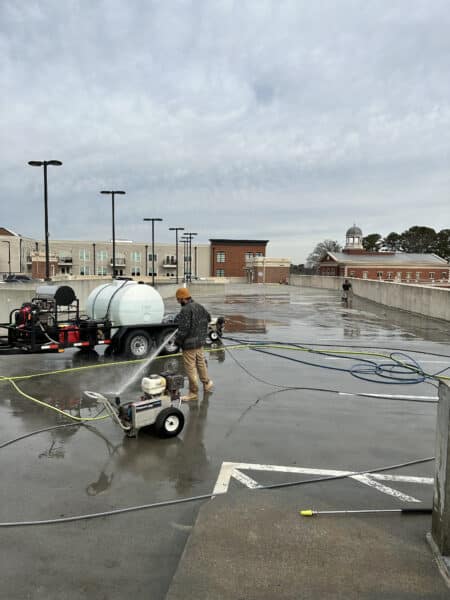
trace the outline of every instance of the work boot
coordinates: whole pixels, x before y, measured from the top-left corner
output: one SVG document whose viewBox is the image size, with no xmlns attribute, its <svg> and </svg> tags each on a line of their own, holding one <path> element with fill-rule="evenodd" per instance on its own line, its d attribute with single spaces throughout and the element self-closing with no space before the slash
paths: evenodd
<svg viewBox="0 0 450 600">
<path fill-rule="evenodd" d="M 190 391 L 187 395 L 183 396 L 181 396 L 181 401 L 183 402 L 187 402 L 199 399 L 197 393 L 191 392 Z"/>
<path fill-rule="evenodd" d="M 212 380 L 209 380 L 208 383 L 204 384 L 204 390 L 205 392 L 209 392 L 213 390 L 214 384 Z"/>
</svg>

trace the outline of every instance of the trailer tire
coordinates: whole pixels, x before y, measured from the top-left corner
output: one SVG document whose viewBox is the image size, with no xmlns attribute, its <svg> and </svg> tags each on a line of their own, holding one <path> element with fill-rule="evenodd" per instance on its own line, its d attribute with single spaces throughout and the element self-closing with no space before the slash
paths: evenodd
<svg viewBox="0 0 450 600">
<path fill-rule="evenodd" d="M 154 427 L 155 433 L 162 438 L 168 438 L 177 436 L 183 430 L 185 419 L 183 413 L 178 408 L 170 407 L 162 410 L 159 414 L 155 422 Z"/>
<path fill-rule="evenodd" d="M 124 353 L 126 357 L 134 359 L 141 359 L 146 357 L 150 352 L 154 345 L 150 336 L 145 330 L 134 330 L 128 333 L 124 341 Z"/>
<path fill-rule="evenodd" d="M 209 334 L 210 339 L 213 341 L 217 341 L 219 338 L 219 333 L 218 335 L 217 331 L 211 331 Z"/>
<path fill-rule="evenodd" d="M 163 348 L 162 352 L 165 354 L 169 354 L 170 355 L 179 353 L 180 349 L 173 339 L 168 342 L 167 342 Z"/>
</svg>

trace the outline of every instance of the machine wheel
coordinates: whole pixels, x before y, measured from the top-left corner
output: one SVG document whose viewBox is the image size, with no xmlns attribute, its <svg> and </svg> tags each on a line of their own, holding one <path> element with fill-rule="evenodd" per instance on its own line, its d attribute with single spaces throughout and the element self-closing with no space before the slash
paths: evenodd
<svg viewBox="0 0 450 600">
<path fill-rule="evenodd" d="M 217 341 L 219 338 L 219 334 L 215 331 L 211 331 L 209 334 L 210 339 L 213 341 Z"/>
<path fill-rule="evenodd" d="M 148 333 L 144 330 L 136 330 L 129 333 L 126 338 L 124 344 L 124 352 L 127 357 L 137 359 L 145 358 L 149 353 L 152 347 L 152 342 Z"/>
<path fill-rule="evenodd" d="M 154 425 L 154 430 L 159 437 L 166 438 L 175 437 L 180 433 L 184 426 L 184 421 L 185 421 L 183 413 L 178 408 L 170 407 L 162 410 L 159 414 Z"/>
</svg>

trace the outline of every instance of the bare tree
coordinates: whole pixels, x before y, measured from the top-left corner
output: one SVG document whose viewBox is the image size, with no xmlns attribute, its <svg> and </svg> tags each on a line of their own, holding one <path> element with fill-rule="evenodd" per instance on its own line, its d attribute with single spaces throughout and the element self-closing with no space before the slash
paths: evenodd
<svg viewBox="0 0 450 600">
<path fill-rule="evenodd" d="M 337 241 L 327 239 L 317 244 L 312 253 L 308 256 L 307 261 L 307 267 L 316 270 L 321 262 L 328 252 L 337 252 L 341 251 L 341 247 Z"/>
</svg>

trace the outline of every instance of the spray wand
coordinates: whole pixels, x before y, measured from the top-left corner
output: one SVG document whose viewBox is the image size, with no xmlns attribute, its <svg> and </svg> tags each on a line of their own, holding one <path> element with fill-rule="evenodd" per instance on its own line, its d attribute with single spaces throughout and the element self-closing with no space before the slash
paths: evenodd
<svg viewBox="0 0 450 600">
<path fill-rule="evenodd" d="M 303 510 L 299 510 L 299 515 L 307 517 L 321 515 L 337 515 L 360 514 L 396 513 L 399 513 L 407 515 L 416 514 L 432 514 L 432 508 L 424 508 L 412 508 L 390 509 L 369 509 L 347 510 L 316 511 L 311 509 Z"/>
</svg>

